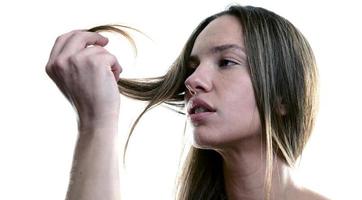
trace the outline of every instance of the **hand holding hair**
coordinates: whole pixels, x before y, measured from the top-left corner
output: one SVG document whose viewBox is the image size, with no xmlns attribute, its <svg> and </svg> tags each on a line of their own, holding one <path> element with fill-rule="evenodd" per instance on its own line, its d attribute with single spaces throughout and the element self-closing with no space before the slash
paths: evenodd
<svg viewBox="0 0 362 200">
<path fill-rule="evenodd" d="M 135 46 L 131 37 L 124 31 L 116 27 L 129 28 L 125 26 L 100 26 L 89 29 L 89 32 L 77 30 L 60 36 L 55 43 L 46 68 L 47 72 L 74 107 L 79 115 L 79 136 L 75 152 L 70 184 L 66 200 L 89 200 L 93 199 L 120 200 L 119 159 L 117 130 L 120 98 L 119 92 L 131 98 L 149 102 L 132 127 L 124 149 L 126 149 L 131 134 L 139 120 L 148 110 L 163 103 L 183 108 L 188 106 L 187 120 L 192 126 L 193 143 L 187 152 L 187 156 L 183 164 L 175 195 L 177 200 L 200 199 L 204 200 L 225 199 L 257 199 L 276 200 L 293 199 L 326 200 L 323 196 L 295 184 L 289 172 L 300 156 L 312 132 L 316 116 L 318 91 L 318 77 L 317 68 L 313 52 L 307 40 L 292 23 L 275 13 L 259 7 L 234 5 L 223 11 L 210 16 L 199 24 L 189 38 L 180 54 L 165 75 L 159 77 L 143 79 L 118 79 L 121 68 L 115 57 L 104 49 L 109 40 L 94 31 L 109 31 L 119 33 L 127 38 Z"/>
<path fill-rule="evenodd" d="M 87 123 L 100 122 L 111 119 L 118 118 L 119 110 L 119 93 L 117 83 L 122 69 L 115 56 L 108 52 L 104 47 L 108 42 L 107 38 L 97 33 L 88 32 L 80 30 L 75 30 L 58 37 L 51 52 L 49 60 L 46 67 L 46 71 L 69 101 L 75 108 L 79 116 L 80 123 Z"/>
<path fill-rule="evenodd" d="M 74 154 L 69 186 L 66 199 L 69 200 L 87 200 L 96 199 L 119 200 L 120 196 L 119 164 L 118 121 L 120 98 L 117 83 L 119 79 L 119 75 L 122 70 L 116 58 L 103 47 L 108 43 L 108 39 L 97 33 L 75 30 L 58 37 L 51 52 L 49 60 L 46 66 L 46 71 L 73 106 L 77 112 L 78 118 L 79 133 Z"/>
</svg>

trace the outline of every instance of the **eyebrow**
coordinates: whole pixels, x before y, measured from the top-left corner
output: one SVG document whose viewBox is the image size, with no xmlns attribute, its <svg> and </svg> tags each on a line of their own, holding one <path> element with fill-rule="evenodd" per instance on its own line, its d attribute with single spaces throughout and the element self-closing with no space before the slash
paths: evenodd
<svg viewBox="0 0 362 200">
<path fill-rule="evenodd" d="M 242 52 L 243 54 L 244 52 L 244 48 L 240 47 L 239 45 L 233 44 L 226 44 L 222 45 L 213 47 L 210 51 L 212 53 L 217 53 L 230 49 L 234 49 Z"/>
<path fill-rule="evenodd" d="M 217 46 L 211 48 L 209 51 L 211 54 L 214 54 L 222 52 L 230 49 L 235 50 L 237 50 L 242 53 L 242 56 L 246 56 L 244 49 L 244 48 L 236 44 L 225 44 Z M 198 55 L 190 55 L 190 60 L 197 60 Z"/>
</svg>

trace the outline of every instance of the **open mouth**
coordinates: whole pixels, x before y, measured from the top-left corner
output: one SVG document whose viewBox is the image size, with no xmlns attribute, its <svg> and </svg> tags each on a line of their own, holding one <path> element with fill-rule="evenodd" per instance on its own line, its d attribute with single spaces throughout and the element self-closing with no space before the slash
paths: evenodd
<svg viewBox="0 0 362 200">
<path fill-rule="evenodd" d="M 196 106 L 192 108 L 190 112 L 190 114 L 196 114 L 206 112 L 214 112 L 206 107 L 201 106 L 197 106 L 196 108 Z"/>
<path fill-rule="evenodd" d="M 195 98 L 190 100 L 190 106 L 188 110 L 189 115 L 199 114 L 200 113 L 215 112 L 216 110 L 214 108 L 204 101 L 198 98 Z"/>
</svg>

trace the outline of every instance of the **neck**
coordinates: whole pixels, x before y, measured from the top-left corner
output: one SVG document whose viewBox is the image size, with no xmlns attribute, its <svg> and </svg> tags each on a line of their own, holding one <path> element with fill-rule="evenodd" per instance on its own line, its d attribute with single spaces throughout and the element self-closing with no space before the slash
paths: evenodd
<svg viewBox="0 0 362 200">
<path fill-rule="evenodd" d="M 252 138 L 243 141 L 236 145 L 217 151 L 223 156 L 223 169 L 225 185 L 225 189 L 228 199 L 229 200 L 238 200 L 243 199 L 252 200 L 256 199 L 260 200 L 266 198 L 265 181 L 265 176 L 267 167 L 265 153 L 265 147 L 264 149 L 260 138 Z M 288 166 L 278 158 L 274 158 L 273 160 L 271 188 L 270 195 L 270 200 L 278 199 L 279 200 L 287 199 L 287 193 L 293 185 L 290 176 Z"/>
</svg>

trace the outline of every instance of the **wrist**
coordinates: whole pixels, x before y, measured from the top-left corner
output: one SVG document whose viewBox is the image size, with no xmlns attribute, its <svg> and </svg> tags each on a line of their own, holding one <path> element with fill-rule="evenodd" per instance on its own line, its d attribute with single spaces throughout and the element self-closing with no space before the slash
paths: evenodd
<svg viewBox="0 0 362 200">
<path fill-rule="evenodd" d="M 78 128 L 80 133 L 99 133 L 97 132 L 103 133 L 108 133 L 106 132 L 116 133 L 118 129 L 118 114 L 110 114 L 112 115 L 95 116 L 89 117 L 91 116 L 84 117 L 86 116 L 79 116 L 78 121 Z"/>
</svg>

